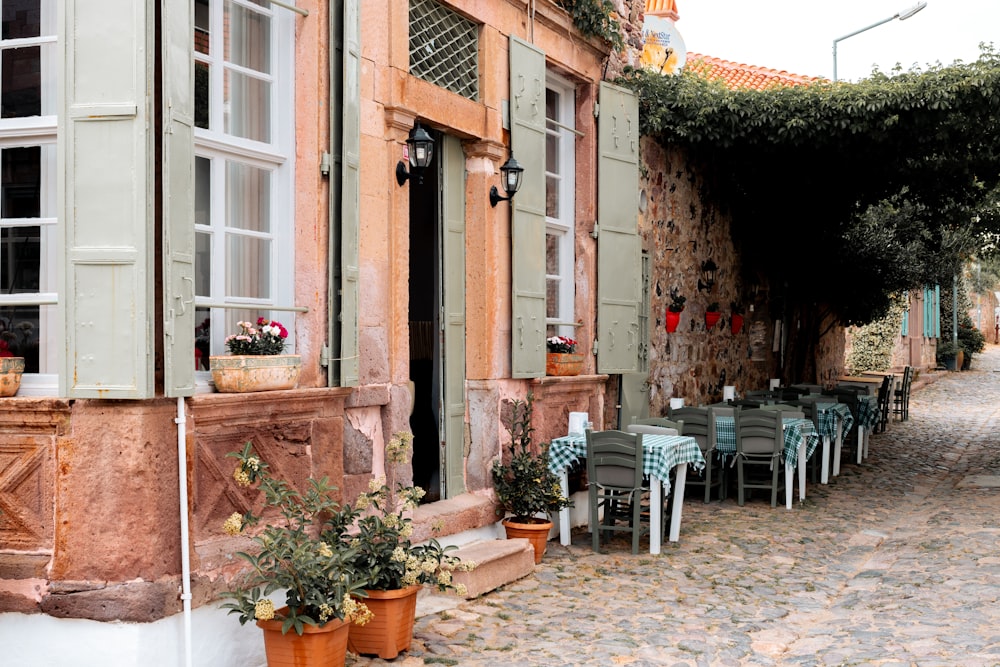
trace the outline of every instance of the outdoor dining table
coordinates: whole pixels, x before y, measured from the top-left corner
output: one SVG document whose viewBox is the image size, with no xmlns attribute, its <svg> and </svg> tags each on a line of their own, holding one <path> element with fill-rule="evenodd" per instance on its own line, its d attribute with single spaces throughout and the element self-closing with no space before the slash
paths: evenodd
<svg viewBox="0 0 1000 667">
<path fill-rule="evenodd" d="M 868 451 L 869 437 L 880 419 L 878 397 L 873 395 L 868 396 L 864 395 L 857 395 L 858 415 L 858 435 L 859 443 L 856 460 L 859 465 L 863 459 L 868 457 Z"/>
<path fill-rule="evenodd" d="M 683 497 L 685 491 L 687 467 L 689 463 L 699 471 L 705 466 L 705 459 L 694 437 L 643 434 L 643 471 L 650 476 L 650 527 L 661 526 L 662 500 L 670 490 L 669 473 L 672 467 L 675 471 L 675 499 L 673 503 L 668 541 L 678 542 L 682 515 Z M 576 462 L 585 460 L 587 451 L 585 434 L 571 434 L 552 440 L 548 450 L 550 470 L 559 476 L 563 494 L 568 495 L 568 468 Z M 570 515 L 568 507 L 559 511 L 560 544 L 569 546 L 571 539 Z M 661 539 L 660 530 L 650 529 L 650 554 L 660 554 Z"/>
<path fill-rule="evenodd" d="M 832 474 L 837 477 L 840 473 L 841 457 L 843 434 L 848 433 L 854 424 L 854 418 L 848 405 L 837 402 L 835 398 L 831 396 L 807 395 L 799 398 L 800 402 L 809 402 L 813 404 L 817 412 L 816 424 L 823 446 L 821 457 L 822 465 L 820 483 L 827 484 L 831 473 L 830 458 L 831 444 L 833 457 Z"/>
<path fill-rule="evenodd" d="M 783 438 L 784 442 L 783 457 L 786 469 L 786 480 L 791 479 L 793 469 L 798 469 L 799 495 L 800 502 L 805 499 L 806 461 L 813 455 L 821 437 L 810 420 L 799 418 L 783 419 Z M 716 416 L 716 450 L 724 455 L 736 455 L 736 446 L 735 418 L 731 416 Z M 792 483 L 785 483 L 786 509 L 792 509 Z"/>
</svg>

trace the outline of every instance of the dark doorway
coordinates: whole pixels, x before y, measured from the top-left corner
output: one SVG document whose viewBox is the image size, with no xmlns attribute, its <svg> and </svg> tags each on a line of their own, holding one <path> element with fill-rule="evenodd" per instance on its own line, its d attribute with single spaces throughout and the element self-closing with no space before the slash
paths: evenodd
<svg viewBox="0 0 1000 667">
<path fill-rule="evenodd" d="M 410 422 L 413 435 L 413 482 L 427 491 L 423 502 L 434 502 L 442 498 L 441 453 L 444 438 L 441 423 L 441 324 L 440 320 L 441 282 L 439 175 L 440 156 L 436 155 L 433 162 L 424 172 L 422 179 L 412 177 L 408 182 L 410 198 L 409 311 L 410 378 L 414 388 L 413 411 Z M 441 146 L 441 135 L 433 132 L 437 148 Z"/>
</svg>

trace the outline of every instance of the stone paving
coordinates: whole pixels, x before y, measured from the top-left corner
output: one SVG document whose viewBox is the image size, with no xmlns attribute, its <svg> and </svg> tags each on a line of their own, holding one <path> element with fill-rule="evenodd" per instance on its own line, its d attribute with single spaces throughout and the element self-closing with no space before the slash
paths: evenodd
<svg viewBox="0 0 1000 667">
<path fill-rule="evenodd" d="M 659 556 L 632 555 L 626 542 L 612 542 L 601 555 L 591 552 L 588 532 L 577 532 L 569 548 L 550 540 L 543 563 L 528 577 L 457 607 L 418 618 L 412 649 L 391 662 L 348 656 L 348 665 L 459 665 L 463 666 L 582 665 L 881 665 L 922 667 L 1000 665 L 1000 529 L 997 524 L 1000 491 L 1000 347 L 992 346 L 974 359 L 972 371 L 936 374 L 937 380 L 914 389 L 908 422 L 893 421 L 885 433 L 872 436 L 869 458 L 862 465 L 848 464 L 828 486 L 809 484 L 807 500 L 790 511 L 772 507 L 762 493 L 740 508 L 733 498 L 705 505 L 692 496 L 686 501 L 680 543 L 667 543 Z"/>
</svg>

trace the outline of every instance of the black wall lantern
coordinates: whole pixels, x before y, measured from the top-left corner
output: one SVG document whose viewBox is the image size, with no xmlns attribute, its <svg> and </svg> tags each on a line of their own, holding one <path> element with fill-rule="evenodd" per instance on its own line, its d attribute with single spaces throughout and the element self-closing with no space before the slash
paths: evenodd
<svg viewBox="0 0 1000 667">
<path fill-rule="evenodd" d="M 716 274 L 718 267 L 712 259 L 709 259 L 701 263 L 701 276 L 698 282 L 698 291 L 709 291 L 714 287 L 716 279 Z"/>
<path fill-rule="evenodd" d="M 500 167 L 503 188 L 507 195 L 506 197 L 500 196 L 496 186 L 492 186 L 489 195 L 491 206 L 495 208 L 499 201 L 509 201 L 520 188 L 522 175 L 524 170 L 511 154 L 507 161 Z"/>
<path fill-rule="evenodd" d="M 396 176 L 397 182 L 401 186 L 412 176 L 417 177 L 417 184 L 422 184 L 423 172 L 431 163 L 434 150 L 434 140 L 418 123 L 407 140 L 409 160 L 411 169 L 408 173 L 404 161 L 398 161 L 396 169 Z"/>
</svg>

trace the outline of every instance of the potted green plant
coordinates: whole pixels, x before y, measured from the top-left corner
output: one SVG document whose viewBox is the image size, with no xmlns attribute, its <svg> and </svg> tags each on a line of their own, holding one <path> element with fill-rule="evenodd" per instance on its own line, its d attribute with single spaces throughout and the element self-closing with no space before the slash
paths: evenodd
<svg viewBox="0 0 1000 667">
<path fill-rule="evenodd" d="M 719 306 L 718 302 L 713 302 L 706 307 L 705 318 L 706 330 L 711 330 L 721 317 L 721 313 L 719 310 Z"/>
<path fill-rule="evenodd" d="M 737 335 L 742 329 L 744 322 L 744 310 L 742 306 L 736 302 L 731 302 L 731 313 L 730 326 L 732 335 Z"/>
<path fill-rule="evenodd" d="M 569 337 L 558 335 L 547 338 L 546 343 L 547 354 L 546 359 L 546 374 L 552 376 L 576 376 L 581 372 L 583 363 L 583 354 L 577 354 L 578 341 Z"/>
<path fill-rule="evenodd" d="M 534 548 L 536 564 L 541 562 L 552 525 L 549 514 L 572 506 L 572 502 L 562 491 L 559 477 L 549 469 L 547 443 L 542 445 L 538 452 L 533 451 L 531 419 L 533 395 L 529 394 L 526 401 L 513 400 L 508 429 L 511 437 L 508 462 L 495 460 L 492 467 L 492 480 L 499 505 L 497 513 L 505 517 L 502 522 L 508 537 L 527 537 Z"/>
<path fill-rule="evenodd" d="M 673 333 L 679 324 L 680 314 L 685 308 L 686 297 L 680 294 L 677 286 L 670 289 L 670 295 L 671 303 L 667 306 L 666 319 L 666 329 L 668 333 Z"/>
<path fill-rule="evenodd" d="M 244 321 L 238 322 L 239 331 L 226 337 L 225 342 L 230 354 L 210 357 L 210 368 L 216 389 L 221 392 L 247 392 L 295 388 L 297 384 L 301 363 L 300 355 L 283 355 L 289 331 L 279 322 L 260 317 L 255 324 Z"/>
<path fill-rule="evenodd" d="M 265 521 L 262 529 L 253 532 L 254 549 L 235 553 L 250 566 L 221 597 L 231 601 L 221 605 L 232 614 L 238 614 L 241 625 L 253 619 L 264 633 L 267 658 L 271 667 L 286 664 L 289 656 L 311 653 L 328 656 L 323 664 L 345 664 L 350 622 L 364 623 L 371 619 L 371 612 L 358 598 L 369 581 L 369 573 L 359 568 L 355 561 L 359 548 L 353 545 L 349 532 L 359 513 L 349 505 L 340 505 L 332 496 L 336 490 L 326 478 L 308 480 L 306 490 L 302 493 L 271 474 L 268 464 L 259 458 L 248 442 L 242 451 L 228 454 L 239 461 L 232 476 L 241 487 L 257 486 L 265 500 L 260 515 L 251 509 L 243 514 L 233 513 L 222 526 L 228 535 L 237 536 Z M 270 596 L 283 590 L 285 605 L 277 609 Z"/>
<path fill-rule="evenodd" d="M 423 585 L 435 586 L 439 591 L 453 591 L 462 597 L 467 594 L 465 585 L 453 581 L 453 572 L 473 570 L 475 563 L 461 560 L 447 552 L 457 549 L 453 546 L 442 547 L 435 538 L 420 544 L 412 544 L 413 527 L 410 515 L 425 493 L 420 487 L 399 485 L 394 495 L 382 479 L 372 479 L 367 492 L 360 495 L 353 505 L 363 514 L 356 522 L 357 531 L 350 543 L 356 550 L 351 562 L 356 570 L 367 574 L 364 602 L 375 617 L 368 623 L 351 623 L 347 649 L 357 654 L 378 655 L 381 659 L 391 660 L 411 646 L 415 618 L 417 594 Z M 413 435 L 407 432 L 393 434 L 386 448 L 387 461 L 398 463 L 408 461 Z"/>
</svg>

